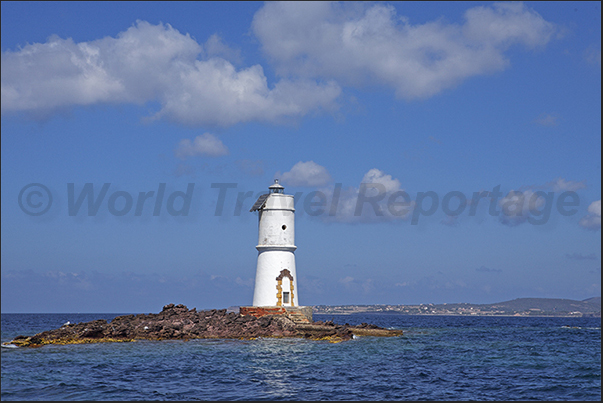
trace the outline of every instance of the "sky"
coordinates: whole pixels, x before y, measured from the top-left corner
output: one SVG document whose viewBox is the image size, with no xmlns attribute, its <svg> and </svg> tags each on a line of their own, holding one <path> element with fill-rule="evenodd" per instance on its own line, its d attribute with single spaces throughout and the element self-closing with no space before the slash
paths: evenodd
<svg viewBox="0 0 603 403">
<path fill-rule="evenodd" d="M 1 309 L 3 313 L 158 313 L 169 302 L 204 309 L 251 305 L 257 259 L 258 213 L 248 210 L 276 179 L 296 198 L 296 265 L 300 305 L 468 303 L 492 303 L 525 297 L 585 299 L 601 295 L 601 16 L 600 2 L 345 2 L 1 2 L 2 67 L 1 72 Z"/>
</svg>

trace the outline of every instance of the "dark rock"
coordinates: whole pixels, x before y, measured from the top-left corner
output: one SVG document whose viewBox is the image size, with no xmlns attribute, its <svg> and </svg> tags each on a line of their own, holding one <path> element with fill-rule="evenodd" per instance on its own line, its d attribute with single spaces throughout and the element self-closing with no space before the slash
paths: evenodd
<svg viewBox="0 0 603 403">
<path fill-rule="evenodd" d="M 216 310 L 198 311 L 194 308 L 190 310 L 184 305 L 167 304 L 159 314 L 143 314 L 118 316 L 110 322 L 100 320 L 63 326 L 61 328 L 42 332 L 30 337 L 18 335 L 11 343 L 21 346 L 37 347 L 46 344 L 70 344 L 109 341 L 123 341 L 175 339 L 182 340 L 210 338 L 252 339 L 260 337 L 295 337 L 336 342 L 352 339 L 356 335 L 390 336 L 401 335 L 402 331 L 392 331 L 364 323 L 358 326 L 337 325 L 331 320 L 326 322 L 296 323 L 285 315 L 267 315 L 258 317 L 231 312 L 224 309 Z"/>
<path fill-rule="evenodd" d="M 104 336 L 103 329 L 101 328 L 97 328 L 93 329 L 85 329 L 83 333 L 82 333 L 80 337 L 85 338 L 100 338 Z"/>
</svg>

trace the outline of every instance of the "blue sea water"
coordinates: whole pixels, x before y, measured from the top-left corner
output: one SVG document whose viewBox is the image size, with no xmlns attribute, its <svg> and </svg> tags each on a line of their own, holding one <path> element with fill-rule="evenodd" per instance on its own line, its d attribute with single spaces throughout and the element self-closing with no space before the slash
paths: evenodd
<svg viewBox="0 0 603 403">
<path fill-rule="evenodd" d="M 380 326 L 404 329 L 405 335 L 393 338 L 361 337 L 347 342 L 335 343 L 299 339 L 205 340 L 90 344 L 58 346 L 49 345 L 39 348 L 1 349 L 1 400 L 432 400 L 601 400 L 601 318 L 415 316 L 392 314 L 315 315 L 313 320 L 330 320 L 342 324 L 374 323 Z M 67 321 L 74 323 L 100 319 L 112 319 L 117 314 L 1 314 L 1 342 L 10 341 L 19 334 L 28 335 L 59 327 Z"/>
</svg>

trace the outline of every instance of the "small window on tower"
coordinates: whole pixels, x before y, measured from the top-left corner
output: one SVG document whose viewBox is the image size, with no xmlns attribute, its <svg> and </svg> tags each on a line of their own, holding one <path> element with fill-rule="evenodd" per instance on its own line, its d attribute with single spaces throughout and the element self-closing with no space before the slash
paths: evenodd
<svg viewBox="0 0 603 403">
<path fill-rule="evenodd" d="M 286 230 L 287 226 L 286 225 L 282 225 L 282 230 Z"/>
<path fill-rule="evenodd" d="M 289 292 L 283 292 L 283 303 L 289 303 Z"/>
</svg>

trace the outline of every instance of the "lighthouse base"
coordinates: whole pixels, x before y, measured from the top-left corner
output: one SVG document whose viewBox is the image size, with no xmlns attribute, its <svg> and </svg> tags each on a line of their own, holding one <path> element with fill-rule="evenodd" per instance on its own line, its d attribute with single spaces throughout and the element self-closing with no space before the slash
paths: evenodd
<svg viewBox="0 0 603 403">
<path fill-rule="evenodd" d="M 312 307 L 308 306 L 293 307 L 273 306 L 264 306 L 260 307 L 254 306 L 249 306 L 245 307 L 241 306 L 239 309 L 239 314 L 246 315 L 257 317 L 256 318 L 268 315 L 286 316 L 294 322 L 297 323 L 313 323 Z"/>
</svg>

